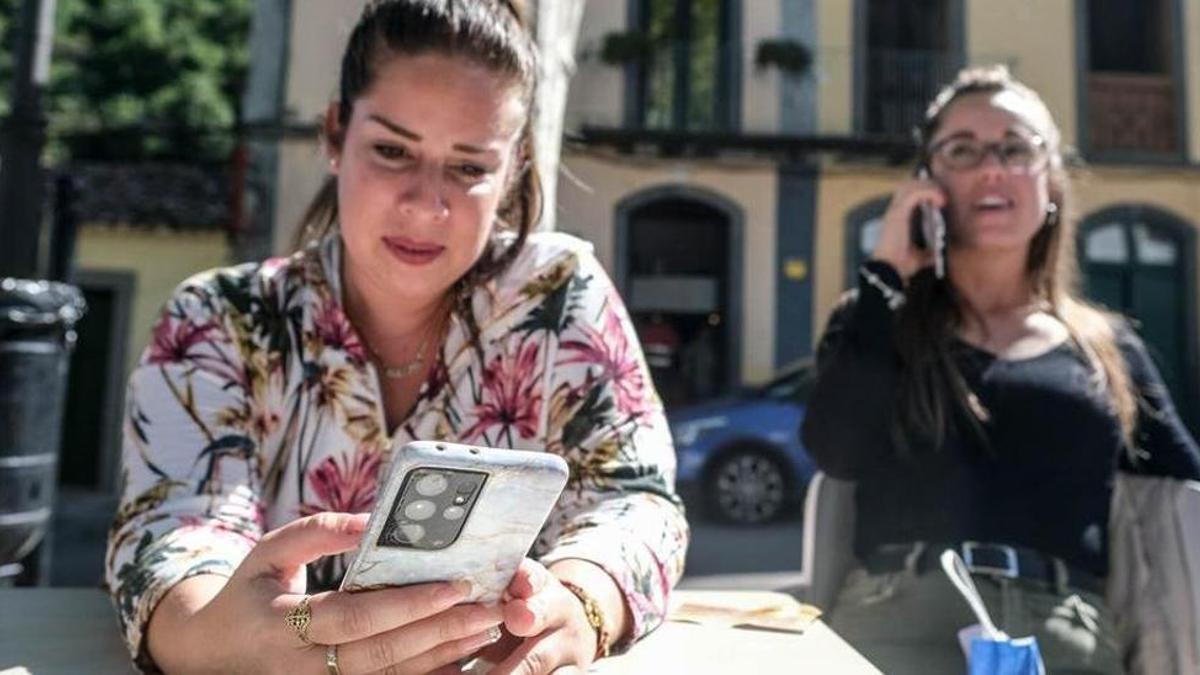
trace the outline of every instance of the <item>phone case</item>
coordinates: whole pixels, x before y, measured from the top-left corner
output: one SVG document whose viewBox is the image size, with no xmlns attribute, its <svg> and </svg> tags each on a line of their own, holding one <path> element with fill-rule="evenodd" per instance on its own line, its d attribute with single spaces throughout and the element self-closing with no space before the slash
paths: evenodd
<svg viewBox="0 0 1200 675">
<path fill-rule="evenodd" d="M 923 201 L 920 206 L 923 232 L 925 240 L 929 243 L 929 248 L 934 252 L 934 270 L 936 278 L 941 279 L 945 277 L 945 259 L 946 231 L 945 220 L 940 210 L 929 203 Z"/>
<path fill-rule="evenodd" d="M 912 231 L 911 235 L 913 243 L 919 248 L 932 251 L 934 255 L 934 272 L 937 279 L 943 279 L 945 274 L 946 225 L 944 214 L 930 203 L 922 201 L 913 214 Z M 927 181 L 930 177 L 928 169 L 921 166 L 914 175 L 918 178 Z"/>
<path fill-rule="evenodd" d="M 542 452 L 509 450 L 436 442 L 410 442 L 395 454 L 369 520 L 367 529 L 340 587 L 348 591 L 426 582 L 468 579 L 474 586 L 466 602 L 498 602 L 521 561 L 527 554 L 567 481 L 569 468 L 560 456 Z M 430 468 L 485 475 L 456 540 L 444 548 L 431 550 L 380 545 L 380 539 L 393 516 L 392 510 L 408 475 L 428 474 Z"/>
</svg>

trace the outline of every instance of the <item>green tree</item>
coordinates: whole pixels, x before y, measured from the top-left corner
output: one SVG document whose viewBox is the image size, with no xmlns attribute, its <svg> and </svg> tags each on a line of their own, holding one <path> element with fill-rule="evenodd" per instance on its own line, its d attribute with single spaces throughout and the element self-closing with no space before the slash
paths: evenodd
<svg viewBox="0 0 1200 675">
<path fill-rule="evenodd" d="M 56 159 L 111 160 L 169 159 L 199 161 L 224 159 L 232 147 L 248 57 L 248 35 L 253 0 L 57 0 L 57 28 L 50 83 L 45 102 L 51 138 L 51 156 Z M 7 34 L 4 23 L 21 0 L 0 0 L 0 35 Z M 11 61 L 0 60 L 0 82 L 7 91 L 11 77 Z M 5 56 L 12 54 L 6 43 Z"/>
<path fill-rule="evenodd" d="M 0 122 L 9 114 L 13 63 L 13 53 L 15 46 L 14 16 L 17 9 L 17 0 L 0 0 Z"/>
</svg>

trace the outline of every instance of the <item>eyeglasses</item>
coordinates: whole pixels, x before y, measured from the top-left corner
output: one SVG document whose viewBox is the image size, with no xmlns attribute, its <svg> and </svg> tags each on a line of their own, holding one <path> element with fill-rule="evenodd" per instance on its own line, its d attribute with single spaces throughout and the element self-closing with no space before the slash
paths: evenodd
<svg viewBox="0 0 1200 675">
<path fill-rule="evenodd" d="M 943 140 L 929 147 L 929 158 L 938 157 L 953 171 L 962 171 L 974 169 L 981 165 L 989 154 L 994 154 L 1000 163 L 1011 172 L 1032 173 L 1042 168 L 1049 157 L 1043 138 L 1036 136 L 1030 138 L 1010 137 L 1002 141 L 984 143 L 972 138 L 956 137 Z"/>
</svg>

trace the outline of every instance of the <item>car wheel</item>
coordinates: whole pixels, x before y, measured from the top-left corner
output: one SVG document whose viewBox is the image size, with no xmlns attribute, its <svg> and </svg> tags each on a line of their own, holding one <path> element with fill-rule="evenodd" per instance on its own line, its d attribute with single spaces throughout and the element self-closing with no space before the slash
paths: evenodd
<svg viewBox="0 0 1200 675">
<path fill-rule="evenodd" d="M 755 524 L 768 522 L 779 516 L 785 506 L 788 482 L 782 463 L 769 453 L 760 449 L 748 448 L 739 448 L 726 453 L 713 466 L 709 474 L 707 497 L 717 517 L 726 522 L 742 524 Z"/>
</svg>

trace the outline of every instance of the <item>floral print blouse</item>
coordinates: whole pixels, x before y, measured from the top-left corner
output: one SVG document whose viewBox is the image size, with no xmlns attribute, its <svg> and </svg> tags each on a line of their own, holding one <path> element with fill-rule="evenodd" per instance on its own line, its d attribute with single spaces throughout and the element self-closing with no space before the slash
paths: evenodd
<svg viewBox="0 0 1200 675">
<path fill-rule="evenodd" d="M 388 437 L 378 377 L 341 305 L 341 239 L 334 234 L 294 256 L 206 272 L 184 282 L 170 299 L 129 382 L 124 424 L 122 501 L 109 537 L 105 574 L 130 651 L 143 667 L 150 665 L 142 643 L 152 610 L 173 584 L 197 574 L 230 575 L 263 534 L 296 518 L 324 511 L 363 512 L 373 507 L 378 479 L 392 449 L 412 439 L 442 440 L 557 453 L 570 464 L 571 478 L 530 553 L 544 563 L 577 557 L 598 563 L 618 582 L 632 614 L 634 640 L 662 622 L 670 590 L 681 575 L 689 533 L 674 487 L 675 460 L 670 434 L 627 312 L 588 244 L 562 233 L 536 233 L 504 274 L 474 292 L 473 303 L 483 353 L 470 345 L 466 324 L 454 316 L 445 344 L 410 416 Z M 343 557 L 332 557 L 310 566 L 310 588 L 335 588 L 344 570 Z"/>
</svg>

